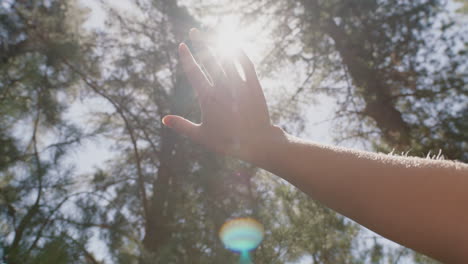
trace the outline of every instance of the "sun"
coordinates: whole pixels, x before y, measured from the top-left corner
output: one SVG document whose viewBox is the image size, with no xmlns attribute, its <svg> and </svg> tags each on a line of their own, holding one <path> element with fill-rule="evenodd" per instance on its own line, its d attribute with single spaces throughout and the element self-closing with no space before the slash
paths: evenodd
<svg viewBox="0 0 468 264">
<path fill-rule="evenodd" d="M 224 56 L 234 56 L 237 50 L 241 49 L 250 51 L 248 53 L 256 52 L 252 48 L 250 43 L 252 39 L 252 37 L 255 33 L 251 27 L 245 27 L 240 23 L 240 19 L 234 16 L 227 16 L 219 21 L 219 22 L 214 28 L 213 43 L 213 47 L 219 55 Z"/>
<path fill-rule="evenodd" d="M 227 16 L 220 18 L 219 17 L 207 23 L 207 28 L 211 29 L 207 35 L 207 40 L 212 51 L 220 58 L 232 57 L 240 75 L 245 78 L 242 68 L 239 63 L 238 59 L 239 51 L 242 50 L 250 59 L 253 63 L 262 62 L 267 55 L 275 48 L 271 37 L 271 30 L 267 25 L 265 21 L 257 20 L 247 24 L 239 15 L 228 15 Z M 262 65 L 258 64 L 258 68 L 262 67 Z"/>
</svg>

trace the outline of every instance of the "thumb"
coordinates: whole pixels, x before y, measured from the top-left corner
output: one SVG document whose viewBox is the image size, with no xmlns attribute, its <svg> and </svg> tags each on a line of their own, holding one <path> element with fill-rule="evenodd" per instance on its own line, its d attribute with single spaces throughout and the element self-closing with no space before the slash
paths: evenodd
<svg viewBox="0 0 468 264">
<path fill-rule="evenodd" d="M 199 125 L 192 122 L 180 116 L 174 115 L 167 115 L 163 117 L 162 122 L 164 125 L 174 130 L 178 133 L 182 135 L 186 136 L 195 141 L 199 141 Z"/>
</svg>

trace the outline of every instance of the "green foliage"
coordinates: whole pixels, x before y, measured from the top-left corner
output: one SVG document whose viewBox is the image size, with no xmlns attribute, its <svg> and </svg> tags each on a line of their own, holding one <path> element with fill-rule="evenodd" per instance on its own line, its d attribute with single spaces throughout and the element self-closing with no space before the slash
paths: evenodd
<svg viewBox="0 0 468 264">
<path fill-rule="evenodd" d="M 256 253 L 258 263 L 281 263 L 298 261 L 305 256 L 310 257 L 314 263 L 360 263 L 353 253 L 357 248 L 355 242 L 358 232 L 358 226 L 329 209 L 312 200 L 306 195 L 298 191 L 290 185 L 282 183 L 272 183 L 270 179 L 271 175 L 265 175 L 261 184 L 272 188 L 273 193 L 265 191 L 261 208 L 260 218 L 268 228 L 266 239 Z M 272 212 L 275 212 L 276 217 L 272 217 Z"/>
<path fill-rule="evenodd" d="M 0 197 L 1 204 L 0 217 L 2 244 L 2 261 L 9 263 L 78 263 L 87 253 L 85 248 L 86 238 L 85 232 L 81 237 L 71 235 L 78 229 L 66 224 L 68 214 L 64 209 L 77 193 L 72 188 L 72 169 L 63 162 L 68 149 L 80 142 L 83 135 L 81 131 L 62 117 L 67 105 L 65 93 L 72 91 L 77 79 L 67 64 L 78 63 L 78 59 L 86 60 L 85 53 L 78 42 L 78 35 L 66 26 L 67 17 L 72 11 L 73 1 L 8 1 L 0 5 L 0 179 Z"/>
<path fill-rule="evenodd" d="M 15 141 L 13 138 L 0 134 L 0 171 L 4 170 L 11 165 L 14 161 L 18 157 L 19 153 L 18 149 L 16 147 Z"/>
<path fill-rule="evenodd" d="M 268 231 L 265 241 L 253 256 L 257 263 L 282 263 L 298 259 L 303 255 L 310 255 L 319 261 L 354 263 L 352 252 L 357 231 L 356 226 L 335 213 L 315 203 L 296 190 L 273 182 L 268 178 L 258 175 L 255 169 L 244 163 L 217 156 L 204 150 L 162 126 L 160 120 L 167 113 L 180 114 L 193 120 L 199 120 L 200 115 L 193 92 L 179 65 L 176 48 L 178 43 L 185 38 L 189 28 L 196 26 L 196 22 L 185 8 L 172 1 L 134 1 L 144 17 L 160 17 L 162 20 L 142 20 L 137 17 L 123 15 L 116 10 L 109 8 L 107 25 L 113 29 L 101 35 L 100 48 L 109 51 L 99 59 L 107 62 L 108 72 L 103 78 L 90 81 L 87 88 L 96 96 L 100 97 L 113 106 L 114 112 L 100 115 L 99 122 L 109 124 L 105 135 L 114 141 L 113 150 L 118 154 L 107 166 L 94 174 L 92 184 L 94 194 L 106 199 L 82 198 L 77 205 L 87 222 L 96 229 L 109 251 L 109 256 L 115 263 L 207 263 L 236 262 L 237 256 L 225 249 L 218 238 L 218 230 L 227 219 L 243 216 L 251 216 L 264 223 Z M 288 209 L 294 204 L 299 208 L 297 213 Z M 284 217 L 277 217 L 276 211 Z"/>
<path fill-rule="evenodd" d="M 344 1 L 285 1 L 276 1 L 268 12 L 278 12 L 278 40 L 276 54 L 290 57 L 296 65 L 307 65 L 305 75 L 309 80 L 298 91 L 306 95 L 306 91 L 326 94 L 335 98 L 338 106 L 335 119 L 338 129 L 336 135 L 338 141 L 356 139 L 373 143 L 377 150 L 388 152 L 395 150 L 418 156 L 441 152 L 446 158 L 467 161 L 467 135 L 465 127 L 467 122 L 466 61 L 466 27 L 456 22 L 453 14 L 448 11 L 443 1 L 427 0 L 406 2 L 397 0 L 348 2 Z M 296 47 L 293 53 L 287 51 L 290 46 Z"/>
<path fill-rule="evenodd" d="M 180 114 L 193 120 L 201 119 L 195 96 L 180 67 L 177 55 L 177 44 L 185 39 L 188 29 L 197 25 L 194 3 L 189 9 L 176 1 L 133 0 L 135 16 L 104 6 L 108 18 L 104 32 L 85 34 L 82 27 L 85 13 L 74 0 L 56 1 L 10 1 L 0 6 L 0 219 L 3 260 L 8 263 L 98 263 L 95 253 L 114 263 L 235 263 L 238 257 L 224 248 L 218 237 L 218 230 L 227 219 L 242 216 L 252 216 L 264 224 L 266 229 L 265 240 L 253 254 L 256 263 L 287 263 L 309 258 L 315 263 L 395 263 L 413 257 L 415 263 L 430 263 L 429 259 L 405 249 L 391 250 L 378 241 L 362 246 L 359 226 L 319 204 L 290 186 L 244 163 L 215 155 L 179 136 L 161 125 L 161 117 L 168 113 Z M 270 21 L 279 37 L 274 50 L 265 61 L 273 71 L 273 64 L 289 59 L 312 76 L 296 93 L 321 92 L 335 97 L 339 106 L 337 117 L 347 126 L 340 138 L 362 138 L 381 151 L 411 149 L 414 154 L 438 153 L 439 148 L 449 158 L 467 160 L 468 107 L 466 103 L 466 49 L 453 22 L 440 0 L 401 1 L 395 0 L 337 1 L 261 0 L 244 10 L 248 19 L 272 11 L 276 21 Z M 65 160 L 73 155 L 73 147 L 95 133 L 84 133 L 63 116 L 77 93 L 113 108 L 94 112 L 89 127 L 111 142 L 113 158 L 92 174 L 81 178 Z M 90 241 L 104 242 L 106 250 L 98 252 Z M 290 46 L 301 47 L 292 53 Z"/>
<path fill-rule="evenodd" d="M 386 153 L 395 152 L 424 157 L 436 157 L 440 155 L 448 159 L 468 161 L 468 129 L 468 102 L 466 70 L 467 62 L 465 20 L 457 20 L 456 14 L 451 13 L 445 1 L 430 0 L 406 1 L 395 0 L 343 1 L 295 1 L 291 0 L 275 1 L 266 0 L 256 5 L 251 5 L 244 14 L 248 20 L 261 15 L 267 16 L 274 14 L 275 20 L 268 23 L 275 28 L 274 49 L 266 61 L 267 65 L 281 65 L 278 60 L 290 61 L 298 71 L 303 70 L 305 79 L 298 82 L 303 84 L 296 91 L 296 99 L 312 94 L 324 94 L 334 99 L 337 105 L 334 119 L 337 143 L 354 140 L 365 143 L 370 149 Z M 384 254 L 393 255 L 384 251 L 376 244 L 372 254 L 375 262 Z"/>
<path fill-rule="evenodd" d="M 71 263 L 73 259 L 69 252 L 67 252 L 67 241 L 59 238 L 55 239 L 47 242 L 40 250 L 38 255 L 34 257 L 34 259 L 30 262 L 33 263 L 43 264 L 50 263 L 55 263 L 60 264 Z"/>
</svg>

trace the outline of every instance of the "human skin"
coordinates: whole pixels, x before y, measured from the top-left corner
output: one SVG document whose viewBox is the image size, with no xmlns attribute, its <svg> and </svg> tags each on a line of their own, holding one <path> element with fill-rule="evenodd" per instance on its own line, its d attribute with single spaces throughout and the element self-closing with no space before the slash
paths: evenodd
<svg viewBox="0 0 468 264">
<path fill-rule="evenodd" d="M 244 52 L 238 51 L 236 56 L 227 58 L 216 58 L 209 50 L 202 34 L 194 28 L 190 32 L 191 41 L 200 47 L 200 55 L 197 63 L 186 44 L 179 45 L 179 53 L 182 65 L 191 84 L 197 93 L 202 114 L 202 123 L 195 124 L 179 116 L 168 115 L 163 118 L 163 123 L 174 130 L 213 151 L 242 159 L 282 177 L 313 198 L 375 232 L 389 239 L 446 263 L 465 263 L 468 259 L 468 165 L 457 162 L 393 156 L 324 145 L 303 140 L 290 135 L 271 123 L 265 98 L 253 65 Z M 239 62 L 244 73 L 243 78 L 234 66 L 235 60 Z M 204 66 L 208 76 L 202 71 L 200 64 Z"/>
</svg>

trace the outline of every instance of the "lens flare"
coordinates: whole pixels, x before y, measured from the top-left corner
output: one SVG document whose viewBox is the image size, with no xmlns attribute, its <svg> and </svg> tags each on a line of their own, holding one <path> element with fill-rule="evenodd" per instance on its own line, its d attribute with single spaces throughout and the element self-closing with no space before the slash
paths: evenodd
<svg viewBox="0 0 468 264">
<path fill-rule="evenodd" d="M 252 263 L 249 256 L 248 252 L 258 247 L 263 239 L 264 234 L 264 230 L 263 225 L 254 219 L 250 218 L 238 218 L 229 221 L 224 224 L 221 228 L 219 234 L 220 238 L 227 249 L 241 254 L 240 263 L 244 264 Z"/>
</svg>

